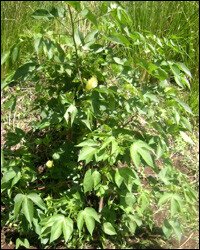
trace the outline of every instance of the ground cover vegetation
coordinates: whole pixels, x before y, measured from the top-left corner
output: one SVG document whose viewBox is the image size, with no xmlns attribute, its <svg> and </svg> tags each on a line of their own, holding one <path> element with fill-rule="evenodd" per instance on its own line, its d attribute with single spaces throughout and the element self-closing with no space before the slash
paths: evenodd
<svg viewBox="0 0 200 250">
<path fill-rule="evenodd" d="M 197 224 L 198 173 L 197 168 L 197 133 L 195 129 L 198 124 L 197 119 L 198 102 L 190 93 L 197 93 L 198 73 L 197 67 L 198 55 L 194 53 L 197 37 L 193 32 L 196 22 L 195 16 L 197 8 L 197 2 L 178 3 L 190 24 L 186 27 L 177 29 L 171 22 L 178 23 L 182 16 L 173 12 L 169 23 L 170 31 L 163 29 L 164 21 L 153 23 L 147 19 L 149 10 L 161 8 L 157 3 L 143 2 L 141 9 L 137 2 L 94 2 L 64 1 L 33 9 L 31 16 L 36 23 L 35 28 L 18 36 L 17 40 L 7 49 L 5 45 L 1 60 L 3 77 L 1 85 L 3 98 L 3 115 L 2 178 L 3 226 L 11 228 L 16 234 L 15 248 L 26 247 L 36 244 L 38 248 L 58 247 L 59 243 L 66 248 L 82 248 L 91 246 L 97 248 L 133 247 L 131 240 L 138 239 L 145 233 L 148 239 L 141 240 L 140 248 L 148 248 L 150 235 L 157 235 L 157 247 L 165 246 L 166 242 L 176 237 L 180 247 L 186 243 L 184 236 L 188 228 L 196 230 Z M 136 9 L 142 11 L 138 15 L 134 15 Z M 188 37 L 181 40 L 187 30 Z M 175 36 L 175 30 L 181 30 L 179 34 Z M 194 10 L 191 17 L 190 9 Z M 187 103 L 193 103 L 192 108 Z M 146 10 L 146 15 L 141 14 Z M 171 8 L 167 3 L 170 12 Z"/>
</svg>

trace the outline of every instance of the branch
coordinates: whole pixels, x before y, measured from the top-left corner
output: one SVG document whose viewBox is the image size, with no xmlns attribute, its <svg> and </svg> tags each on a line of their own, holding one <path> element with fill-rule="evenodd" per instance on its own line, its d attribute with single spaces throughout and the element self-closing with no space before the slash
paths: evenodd
<svg viewBox="0 0 200 250">
<path fill-rule="evenodd" d="M 100 213 L 102 211 L 103 207 L 103 197 L 101 197 L 99 203 L 99 208 L 98 212 Z"/>
<path fill-rule="evenodd" d="M 78 72 L 79 77 L 82 85 L 83 87 L 83 80 L 81 74 L 79 62 L 78 53 L 77 47 L 74 34 L 75 33 L 74 30 L 74 25 L 71 9 L 69 5 L 68 4 L 69 15 L 70 13 L 70 18 L 72 29 L 72 36 L 75 49 L 76 59 L 76 64 Z"/>
<path fill-rule="evenodd" d="M 129 123 L 133 122 L 133 120 L 135 117 L 135 115 L 130 116 L 128 119 L 129 120 L 125 122 L 119 127 L 122 128 L 126 127 Z"/>
<path fill-rule="evenodd" d="M 188 238 L 178 249 L 182 249 L 183 246 L 190 240 L 194 233 L 192 233 Z"/>
</svg>

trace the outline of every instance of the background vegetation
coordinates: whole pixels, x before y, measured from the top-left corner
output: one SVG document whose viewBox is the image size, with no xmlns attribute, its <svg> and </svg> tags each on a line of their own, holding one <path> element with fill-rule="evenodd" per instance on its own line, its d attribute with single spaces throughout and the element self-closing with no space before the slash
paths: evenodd
<svg viewBox="0 0 200 250">
<path fill-rule="evenodd" d="M 191 91 L 184 96 L 185 99 L 197 116 L 199 113 L 199 5 L 198 1 L 134 1 L 121 2 L 131 16 L 133 21 L 132 24 L 132 30 L 147 34 L 149 32 L 159 37 L 174 38 L 183 50 L 182 59 L 190 70 L 192 74 L 193 78 L 191 82 Z M 38 31 L 41 29 L 42 21 L 38 20 L 37 22 L 31 18 L 31 14 L 38 8 L 44 8 L 51 9 L 52 6 L 57 6 L 62 5 L 62 1 L 8 1 L 1 1 L 1 52 L 4 52 L 10 48 L 16 41 L 18 37 L 22 32 L 29 33 Z M 88 4 L 94 13 L 98 13 L 102 4 L 102 1 L 89 1 Z M 53 24 L 55 29 L 62 29 L 59 24 Z M 16 67 L 21 62 L 16 62 L 12 67 Z M 87 25 L 83 25 L 81 29 L 88 29 Z M 3 68 L 2 75 L 3 76 L 6 68 Z M 27 53 L 23 49 L 22 53 Z M 67 26 L 71 26 L 68 22 Z"/>
</svg>

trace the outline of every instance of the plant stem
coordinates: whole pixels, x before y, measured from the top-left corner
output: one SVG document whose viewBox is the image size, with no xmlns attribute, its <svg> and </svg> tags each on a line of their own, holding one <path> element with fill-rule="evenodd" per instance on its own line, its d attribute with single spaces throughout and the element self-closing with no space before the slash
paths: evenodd
<svg viewBox="0 0 200 250">
<path fill-rule="evenodd" d="M 76 64 L 78 72 L 79 77 L 82 85 L 83 87 L 83 80 L 81 74 L 79 62 L 78 53 L 77 47 L 74 34 L 75 32 L 73 19 L 71 9 L 69 5 L 68 4 L 69 15 L 70 13 L 70 18 L 72 29 L 72 36 L 75 49 L 76 59 Z"/>
<path fill-rule="evenodd" d="M 103 207 L 103 202 L 104 198 L 102 197 L 101 196 L 99 203 L 99 208 L 98 212 L 100 213 L 102 211 Z"/>
</svg>

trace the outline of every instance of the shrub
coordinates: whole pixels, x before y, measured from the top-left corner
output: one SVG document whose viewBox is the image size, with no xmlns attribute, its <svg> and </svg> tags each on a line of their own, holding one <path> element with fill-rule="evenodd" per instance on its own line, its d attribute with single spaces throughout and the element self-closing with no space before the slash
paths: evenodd
<svg viewBox="0 0 200 250">
<path fill-rule="evenodd" d="M 95 17 L 91 11 L 78 2 L 67 2 L 65 8 L 55 8 L 50 12 L 41 8 L 32 14 L 36 19 L 41 18 L 51 22 L 55 19 L 64 24 L 69 16 L 72 28 L 71 35 L 56 34 L 52 31 L 43 31 L 30 37 L 24 36 L 20 43 L 32 43 L 33 47 L 24 64 L 5 78 L 3 88 L 11 83 L 15 84 L 24 82 L 34 84 L 36 97 L 33 104 L 41 119 L 32 124 L 31 131 L 26 132 L 18 128 L 7 134 L 7 140 L 4 149 L 4 160 L 2 184 L 3 202 L 10 204 L 8 223 L 16 223 L 22 237 L 27 236 L 27 231 L 38 236 L 42 245 L 49 244 L 62 238 L 67 242 L 75 244 L 73 239 L 77 239 L 77 245 L 89 239 L 97 239 L 103 243 L 107 237 L 122 237 L 134 234 L 141 226 L 153 230 L 156 224 L 155 214 L 159 211 L 167 211 L 162 223 L 163 232 L 167 238 L 175 234 L 180 241 L 184 226 L 196 216 L 196 191 L 190 184 L 187 176 L 173 166 L 170 157 L 169 141 L 180 135 L 189 143 L 194 143 L 188 134 L 193 130 L 188 118 L 193 115 L 191 109 L 179 97 L 184 88 L 190 89 L 190 70 L 181 62 L 177 62 L 167 59 L 168 49 L 173 53 L 180 53 L 180 48 L 173 41 L 150 34 L 146 35 L 136 32 L 130 32 L 131 22 L 129 14 L 118 4 L 102 4 L 101 16 Z M 75 15 L 92 24 L 92 31 L 81 31 L 74 19 Z M 144 58 L 137 58 L 137 52 L 144 50 Z M 16 51 L 12 49 L 8 54 L 17 58 Z M 135 64 L 132 59 L 133 55 L 138 59 Z M 18 149 L 14 151 L 11 148 L 18 144 Z M 26 244 L 18 239 L 18 244 Z"/>
</svg>

